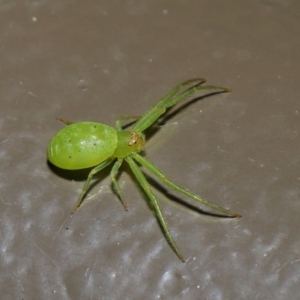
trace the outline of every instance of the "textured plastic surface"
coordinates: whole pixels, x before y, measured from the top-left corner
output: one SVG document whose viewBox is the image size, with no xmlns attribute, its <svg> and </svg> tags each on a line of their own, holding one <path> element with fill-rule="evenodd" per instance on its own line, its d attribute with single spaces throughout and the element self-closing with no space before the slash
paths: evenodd
<svg viewBox="0 0 300 300">
<path fill-rule="evenodd" d="M 0 1 L 0 92 L 0 293 L 2 299 L 245 299 L 298 299 L 300 292 L 300 241 L 298 227 L 300 223 L 300 164 L 299 135 L 300 1 L 265 0 L 261 1 L 206 0 L 200 1 L 90 1 L 46 0 L 42 1 Z M 242 214 L 239 220 L 221 219 L 191 211 L 154 183 L 170 229 L 187 262 L 182 264 L 169 247 L 144 197 L 137 188 L 125 165 L 119 180 L 129 207 L 127 213 L 112 191 L 107 170 L 99 174 L 85 204 L 71 217 L 70 212 L 81 190 L 86 172 L 62 172 L 48 165 L 46 159 L 47 147 L 51 139 L 64 125 L 55 120 L 59 115 L 73 121 L 94 121 L 114 126 L 115 118 L 126 115 L 140 115 L 181 81 L 198 76 L 207 78 L 210 83 L 231 88 L 233 93 L 213 96 L 194 101 L 180 111 L 172 110 L 164 126 L 149 139 L 149 143 L 159 140 L 154 152 L 148 151 L 146 156 L 174 181 L 207 199 Z"/>
</svg>

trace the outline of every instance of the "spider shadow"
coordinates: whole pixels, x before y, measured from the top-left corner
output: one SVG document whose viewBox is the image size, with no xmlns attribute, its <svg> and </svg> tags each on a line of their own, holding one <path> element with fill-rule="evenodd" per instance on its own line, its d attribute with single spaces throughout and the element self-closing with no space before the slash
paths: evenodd
<svg viewBox="0 0 300 300">
<path fill-rule="evenodd" d="M 149 141 L 161 128 L 163 126 L 171 119 L 176 115 L 185 110 L 196 102 L 204 100 L 206 98 L 208 98 L 218 94 L 227 93 L 226 91 L 215 91 L 193 98 L 193 97 L 187 102 L 180 105 L 176 108 L 172 107 L 168 108 L 165 114 L 160 117 L 157 121 L 153 123 L 150 127 L 146 129 L 146 133 L 144 133 L 146 138 L 146 141 Z M 122 128 L 124 130 L 130 130 L 130 129 L 134 124 L 137 120 L 133 120 L 123 125 Z"/>
<path fill-rule="evenodd" d="M 152 191 L 155 195 L 159 203 L 159 197 L 153 189 L 158 191 L 171 201 L 175 203 L 199 214 L 214 217 L 228 219 L 234 218 L 221 213 L 211 211 L 207 211 L 202 209 L 197 206 L 202 204 L 199 203 L 198 205 L 194 205 L 190 203 L 185 201 L 179 196 L 176 195 L 163 185 L 163 183 L 161 184 L 158 179 L 154 179 L 151 175 L 142 171 L 151 188 Z M 150 199 L 148 197 L 145 192 L 137 181 L 135 176 L 128 165 L 126 163 L 126 167 L 125 164 L 122 169 L 127 173 L 136 184 L 135 184 L 141 195 L 142 195 L 148 206 L 153 212 L 154 209 Z M 186 197 L 187 196 L 181 196 Z"/>
<path fill-rule="evenodd" d="M 213 96 L 218 94 L 227 93 L 224 91 L 216 91 L 210 93 L 193 98 L 192 97 L 189 101 L 178 106 L 168 108 L 166 113 L 162 116 L 152 125 L 146 130 L 146 140 L 150 140 L 152 136 L 154 136 L 161 128 L 163 126 L 171 119 L 176 115 L 185 110 L 190 106 L 197 102 Z M 131 124 L 134 123 L 133 121 Z"/>
<path fill-rule="evenodd" d="M 215 217 L 228 219 L 226 218 L 233 218 L 220 213 L 208 211 L 202 209 L 197 206 L 183 200 L 182 198 L 171 193 L 169 189 L 163 186 L 163 184 L 159 183 L 158 179 L 154 179 L 152 176 L 147 173 L 143 172 L 147 180 L 151 187 L 163 194 L 170 200 L 179 205 L 187 208 L 201 215 L 205 215 Z M 61 169 L 55 166 L 48 162 L 49 168 L 57 175 L 63 178 L 68 180 L 79 181 L 86 181 L 88 175 L 93 168 L 89 168 L 78 170 L 67 170 Z M 146 202 L 149 208 L 153 211 L 153 206 L 150 200 L 142 188 L 137 181 L 137 180 L 127 163 L 124 163 L 121 168 L 119 172 L 117 173 L 116 178 L 118 180 L 122 172 L 126 172 L 129 176 L 135 183 L 135 185 Z M 110 176 L 111 168 L 107 167 L 94 175 L 93 178 L 94 179 L 90 184 L 86 193 L 84 200 L 88 197 L 87 196 L 91 190 L 105 179 Z M 117 199 L 121 202 L 118 196 L 113 187 L 113 183 L 110 183 L 110 189 Z M 159 202 L 159 197 L 155 196 L 157 197 Z M 129 204 L 129 210 L 130 208 L 130 202 Z"/>
<path fill-rule="evenodd" d="M 59 168 L 55 166 L 48 161 L 48 165 L 51 171 L 60 177 L 70 181 L 83 182 L 82 187 L 87 179 L 89 174 L 94 167 L 84 169 L 76 170 L 67 170 Z M 109 176 L 111 168 L 109 166 L 112 166 L 110 165 L 99 172 L 94 175 L 92 180 L 88 188 L 83 201 L 86 200 L 89 193 L 93 188 Z M 74 204 L 76 203 L 75 202 L 79 196 L 79 194 L 78 193 L 77 198 L 74 199 Z"/>
<path fill-rule="evenodd" d="M 68 180 L 77 181 L 85 181 L 87 178 L 90 172 L 95 166 L 93 167 L 83 169 L 75 170 L 68 170 L 59 168 L 47 161 L 48 166 L 53 173 L 54 173 L 60 177 Z M 99 181 L 103 180 L 103 179 L 109 175 L 110 168 L 104 168 L 104 169 L 94 175 L 93 178 L 98 178 Z"/>
</svg>

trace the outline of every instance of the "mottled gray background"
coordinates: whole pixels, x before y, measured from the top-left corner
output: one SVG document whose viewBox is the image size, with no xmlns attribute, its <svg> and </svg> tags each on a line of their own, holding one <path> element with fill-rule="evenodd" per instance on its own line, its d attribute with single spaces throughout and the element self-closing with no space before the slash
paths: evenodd
<svg viewBox="0 0 300 300">
<path fill-rule="evenodd" d="M 206 0 L 75 1 L 65 0 L 1 0 L 0 5 L 0 209 L 0 299 L 288 299 L 299 299 L 300 287 L 300 161 L 299 136 L 300 2 L 289 0 L 240 1 Z M 119 115 L 140 115 L 179 82 L 198 76 L 207 78 L 209 83 L 231 87 L 232 93 L 212 96 L 193 103 L 167 119 L 164 126 L 149 141 L 148 157 L 173 180 L 209 200 L 243 214 L 240 220 L 221 219 L 197 213 L 171 199 L 160 189 L 155 189 L 172 233 L 187 261 L 182 264 L 169 247 L 146 200 L 125 168 L 119 179 L 130 209 L 126 213 L 111 189 L 107 171 L 100 174 L 96 185 L 91 189 L 86 202 L 73 217 L 70 213 L 84 182 L 85 172 L 62 172 L 49 166 L 46 160 L 46 150 L 51 137 L 65 125 L 55 120 L 59 115 L 74 121 L 97 121 L 112 125 Z"/>
</svg>

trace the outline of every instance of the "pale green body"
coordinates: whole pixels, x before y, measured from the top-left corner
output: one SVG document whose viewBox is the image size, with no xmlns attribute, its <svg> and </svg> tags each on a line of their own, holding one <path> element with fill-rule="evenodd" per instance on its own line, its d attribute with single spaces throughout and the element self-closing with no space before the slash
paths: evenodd
<svg viewBox="0 0 300 300">
<path fill-rule="evenodd" d="M 144 149 L 145 141 L 143 131 L 152 125 L 166 110 L 197 91 L 202 90 L 219 90 L 222 92 L 228 92 L 229 90 L 223 87 L 204 85 L 200 85 L 206 81 L 200 78 L 196 78 L 184 82 L 178 85 L 173 89 L 163 98 L 156 103 L 153 107 L 140 117 L 127 117 L 121 118 L 116 121 L 116 129 L 101 123 L 89 122 L 72 123 L 61 118 L 59 119 L 68 125 L 56 134 L 51 141 L 48 148 L 48 160 L 59 168 L 73 170 L 94 167 L 91 171 L 87 179 L 77 202 L 73 209 L 73 213 L 81 205 L 94 175 L 110 164 L 115 161 L 110 174 L 114 188 L 124 207 L 127 211 L 127 205 L 116 179 L 116 175 L 124 160 L 127 162 L 136 178 L 140 184 L 145 193 L 149 198 L 165 236 L 170 245 L 179 258 L 184 261 L 183 257 L 180 252 L 170 233 L 156 197 L 152 191 L 148 182 L 140 169 L 140 164 L 144 167 L 170 188 L 198 202 L 225 214 L 233 218 L 240 217 L 240 215 L 212 203 L 204 200 L 194 194 L 170 181 L 160 170 L 145 158 L 138 154 Z M 129 131 L 123 130 L 120 122 L 129 119 L 138 119 Z M 183 87 L 190 84 L 195 84 L 185 90 L 181 91 Z"/>
<path fill-rule="evenodd" d="M 127 156 L 132 152 L 140 152 L 144 144 L 144 140 L 129 145 L 132 139 L 132 133 L 129 131 L 118 131 L 114 128 L 104 124 L 93 122 L 81 122 L 79 123 L 74 123 L 62 129 L 54 136 L 49 145 L 48 150 L 48 160 L 53 164 L 63 169 L 74 170 L 82 169 L 96 166 L 110 157 L 123 158 Z"/>
<path fill-rule="evenodd" d="M 74 123 L 64 128 L 57 133 L 52 140 L 48 148 L 48 157 L 49 161 L 58 167 L 65 169 L 72 170 L 87 168 L 97 165 L 113 155 L 118 144 L 117 132 L 114 128 L 100 123 L 86 122 Z"/>
</svg>

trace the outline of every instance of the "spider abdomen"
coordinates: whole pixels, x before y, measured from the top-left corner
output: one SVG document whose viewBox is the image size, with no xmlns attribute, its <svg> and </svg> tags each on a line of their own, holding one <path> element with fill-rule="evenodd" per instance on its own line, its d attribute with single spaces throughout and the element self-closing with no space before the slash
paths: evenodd
<svg viewBox="0 0 300 300">
<path fill-rule="evenodd" d="M 104 124 L 93 122 L 80 122 L 78 123 L 74 123 L 65 127 L 57 133 L 51 141 L 48 150 L 48 158 L 51 163 L 60 168 L 72 170 L 88 168 L 97 165 L 113 155 L 117 146 L 118 141 L 117 132 L 114 128 Z"/>
</svg>

